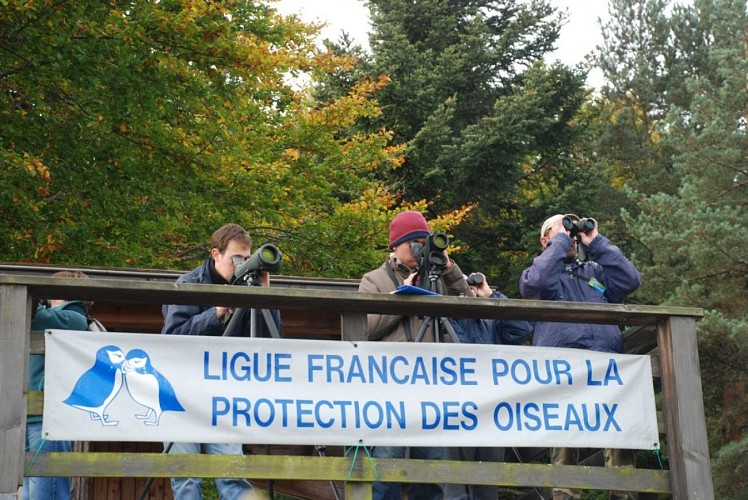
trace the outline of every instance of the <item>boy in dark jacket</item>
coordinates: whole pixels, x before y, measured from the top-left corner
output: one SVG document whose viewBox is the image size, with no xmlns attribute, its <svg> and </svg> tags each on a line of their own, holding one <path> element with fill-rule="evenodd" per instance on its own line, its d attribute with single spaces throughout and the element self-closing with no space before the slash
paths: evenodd
<svg viewBox="0 0 748 500">
<path fill-rule="evenodd" d="M 581 222 L 588 221 L 572 214 L 566 215 L 557 214 L 547 219 L 541 227 L 540 240 L 543 252 L 535 258 L 532 265 L 523 271 L 519 284 L 520 292 L 523 298 L 545 300 L 603 303 L 620 303 L 638 288 L 641 281 L 640 274 L 619 248 L 599 233 L 596 222 L 590 218 L 592 228 L 577 233 L 576 238 L 593 260 L 583 262 L 577 258 L 575 241 L 571 230 Z M 547 322 L 535 322 L 532 345 L 585 349 L 604 352 L 622 353 L 623 348 L 622 335 L 618 326 L 590 324 Z M 551 462 L 556 464 L 571 465 L 578 463 L 578 450 L 571 448 L 554 448 L 552 452 Z M 633 455 L 630 450 L 605 450 L 606 465 L 633 465 Z M 580 497 L 578 490 L 554 489 L 553 498 L 562 500 Z M 615 492 L 611 495 L 616 498 L 637 498 L 635 493 Z M 564 225 L 564 218 L 573 225 L 572 229 Z"/>
<path fill-rule="evenodd" d="M 234 258 L 243 260 L 251 256 L 252 242 L 250 235 L 239 224 L 224 224 L 212 234 L 210 257 L 202 265 L 178 279 L 178 283 L 228 284 L 234 273 Z M 229 308 L 217 306 L 179 305 L 163 305 L 164 325 L 161 333 L 169 335 L 194 335 L 223 336 L 232 313 Z M 242 445 L 234 443 L 171 443 L 168 453 L 177 454 L 199 454 L 203 449 L 206 454 L 226 455 L 243 455 Z M 175 500 L 190 500 L 202 498 L 201 487 L 202 478 L 171 478 L 171 484 Z M 253 489 L 246 479 L 219 478 L 214 482 L 222 499 L 236 499 L 250 493 Z M 269 288 L 270 280 L 268 272 L 262 272 L 260 276 L 260 285 Z M 272 314 L 276 329 L 280 327 L 280 313 L 275 309 Z M 245 336 L 250 336 L 250 325 L 245 324 L 241 327 Z M 261 323 L 261 331 L 259 336 L 267 336 L 266 325 Z"/>
<path fill-rule="evenodd" d="M 75 300 L 69 301 L 62 299 L 50 299 L 39 304 L 35 310 L 31 325 L 31 331 L 43 331 L 49 329 L 78 330 L 88 330 L 87 311 L 90 303 Z M 21 500 L 70 500 L 70 477 L 24 477 Z M 42 416 L 31 416 L 27 418 L 26 443 L 27 450 L 33 453 L 42 452 L 71 452 L 73 444 L 71 441 L 51 441 L 42 439 Z M 30 355 L 28 390 L 42 391 L 44 387 L 45 355 Z M 61 271 L 52 275 L 52 277 L 89 279 L 85 273 L 78 271 Z"/>
<path fill-rule="evenodd" d="M 477 344 L 518 345 L 532 333 L 532 327 L 529 322 L 518 320 L 507 320 L 462 318 L 452 321 L 456 333 L 461 343 Z M 505 451 L 504 447 L 451 447 L 445 449 L 444 459 L 477 462 L 500 462 L 504 460 Z M 444 500 L 496 500 L 498 496 L 498 486 L 485 485 L 446 484 Z M 505 299 L 508 298 L 497 290 L 492 290 L 484 276 L 479 273 L 473 273 L 467 281 L 474 296 L 482 298 Z"/>
</svg>

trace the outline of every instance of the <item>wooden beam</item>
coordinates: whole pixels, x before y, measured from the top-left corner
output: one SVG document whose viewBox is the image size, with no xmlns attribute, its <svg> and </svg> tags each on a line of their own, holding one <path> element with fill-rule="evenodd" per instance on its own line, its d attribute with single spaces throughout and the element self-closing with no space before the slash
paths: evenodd
<svg viewBox="0 0 748 500">
<path fill-rule="evenodd" d="M 672 476 L 673 497 L 677 500 L 682 499 L 713 499 L 714 495 L 706 430 L 695 326 L 695 319 L 674 317 L 658 325 L 658 343 L 660 354 L 662 388 L 664 399 L 670 469 Z"/>
<path fill-rule="evenodd" d="M 271 455 L 224 456 L 218 455 L 167 455 L 151 453 L 40 453 L 32 463 L 33 454 L 29 452 L 25 455 L 33 476 L 73 475 L 82 470 L 89 470 L 90 477 L 243 477 L 251 479 L 275 478 L 285 480 L 326 480 L 371 483 L 376 480 L 404 483 L 464 483 L 467 476 L 472 484 L 522 487 L 545 485 L 583 489 L 609 489 L 655 493 L 670 493 L 670 475 L 668 471 L 637 469 L 621 467 L 550 466 L 546 464 L 515 464 L 499 462 L 468 462 L 440 460 L 436 461 L 408 459 L 370 459 L 359 454 L 356 463 L 351 468 L 351 457 L 310 457 Z"/>
<path fill-rule="evenodd" d="M 639 325 L 660 321 L 670 316 L 702 317 L 703 310 L 696 308 L 669 307 L 507 299 L 503 300 L 459 297 L 403 296 L 388 294 L 373 294 L 326 290 L 282 289 L 217 285 L 144 282 L 128 280 L 84 280 L 68 278 L 46 278 L 0 274 L 0 285 L 26 285 L 32 294 L 74 297 L 83 300 L 98 300 L 133 303 L 182 304 L 215 305 L 264 309 L 286 309 L 336 312 L 340 311 L 461 318 L 518 319 L 583 323 Z"/>
<path fill-rule="evenodd" d="M 0 395 L 2 399 L 0 406 L 0 495 L 11 495 L 16 493 L 23 477 L 23 462 L 22 449 L 24 451 L 27 402 L 26 391 L 28 383 L 28 357 L 30 341 L 30 298 L 25 287 L 14 285 L 0 285 Z"/>
</svg>

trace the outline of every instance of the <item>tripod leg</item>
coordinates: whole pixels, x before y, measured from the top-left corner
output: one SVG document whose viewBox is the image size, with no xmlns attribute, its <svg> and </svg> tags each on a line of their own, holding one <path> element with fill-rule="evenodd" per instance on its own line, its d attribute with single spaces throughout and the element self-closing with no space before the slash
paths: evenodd
<svg viewBox="0 0 748 500">
<path fill-rule="evenodd" d="M 266 309 L 260 310 L 268 330 L 272 338 L 280 338 L 279 331 L 277 327 L 270 311 Z"/>
<path fill-rule="evenodd" d="M 455 343 L 460 343 L 459 337 L 457 335 L 452 324 L 449 319 L 443 318 L 439 318 L 439 322 L 441 322 L 444 327 L 449 335 L 452 342 Z"/>
<path fill-rule="evenodd" d="M 256 309 L 252 308 L 250 311 L 250 337 L 254 339 L 257 335 L 257 318 Z"/>
<path fill-rule="evenodd" d="M 431 323 L 432 319 L 431 317 L 425 317 L 423 322 L 421 326 L 415 339 L 414 338 L 415 342 L 422 342 L 423 338 Z"/>
</svg>

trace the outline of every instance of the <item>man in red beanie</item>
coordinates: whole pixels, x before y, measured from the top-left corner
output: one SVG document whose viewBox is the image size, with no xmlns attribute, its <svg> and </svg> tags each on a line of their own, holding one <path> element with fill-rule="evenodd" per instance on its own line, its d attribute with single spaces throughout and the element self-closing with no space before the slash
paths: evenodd
<svg viewBox="0 0 748 500">
<path fill-rule="evenodd" d="M 390 225 L 389 246 L 391 253 L 388 260 L 380 267 L 364 275 L 359 286 L 359 291 L 369 293 L 391 293 L 402 284 L 419 286 L 416 258 L 413 254 L 410 244 L 415 241 L 423 245 L 430 234 L 429 225 L 422 214 L 416 211 L 406 211 L 397 215 Z M 413 341 L 417 336 L 423 323 L 423 319 L 413 316 L 369 314 L 367 321 L 367 340 L 400 341 Z M 443 273 L 431 289 L 442 295 L 473 295 L 460 268 L 449 258 L 445 249 L 447 262 Z M 443 495 L 443 487 L 439 484 L 410 484 L 408 497 L 423 500 L 441 499 Z M 373 499 L 378 500 L 401 500 L 401 484 L 374 482 L 373 487 Z M 443 448 L 411 447 L 409 458 L 439 460 L 443 455 Z M 373 456 L 377 458 L 406 458 L 406 447 L 385 447 L 379 446 L 374 448 Z M 433 329 L 429 328 L 422 340 L 434 342 Z"/>
<path fill-rule="evenodd" d="M 417 283 L 418 274 L 416 258 L 411 249 L 411 242 L 424 244 L 430 233 L 428 224 L 422 213 L 415 211 L 404 211 L 397 215 L 390 224 L 389 241 L 390 257 L 381 267 L 364 275 L 359 286 L 359 291 L 369 293 L 391 293 L 399 286 L 404 284 L 425 287 L 424 284 Z M 404 341 L 411 341 L 416 338 L 423 321 L 416 317 L 369 314 L 367 322 L 367 340 Z M 441 295 L 466 296 L 473 295 L 460 269 L 452 259 L 447 258 L 447 263 L 440 279 L 434 284 L 433 291 Z M 433 332 L 426 332 L 423 341 L 434 341 Z"/>
</svg>

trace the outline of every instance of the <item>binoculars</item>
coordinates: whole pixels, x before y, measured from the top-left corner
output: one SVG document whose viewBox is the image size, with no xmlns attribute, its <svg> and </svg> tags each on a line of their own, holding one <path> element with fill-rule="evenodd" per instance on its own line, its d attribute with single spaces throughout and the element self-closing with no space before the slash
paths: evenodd
<svg viewBox="0 0 748 500">
<path fill-rule="evenodd" d="M 483 274 L 479 273 L 475 273 L 467 278 L 467 282 L 469 286 L 473 286 L 477 287 L 481 285 L 485 280 L 485 278 Z"/>
<path fill-rule="evenodd" d="M 563 227 L 570 232 L 570 236 L 573 238 L 579 233 L 583 233 L 595 228 L 595 220 L 587 218 L 578 220 L 576 220 L 566 215 L 562 220 Z"/>
</svg>

